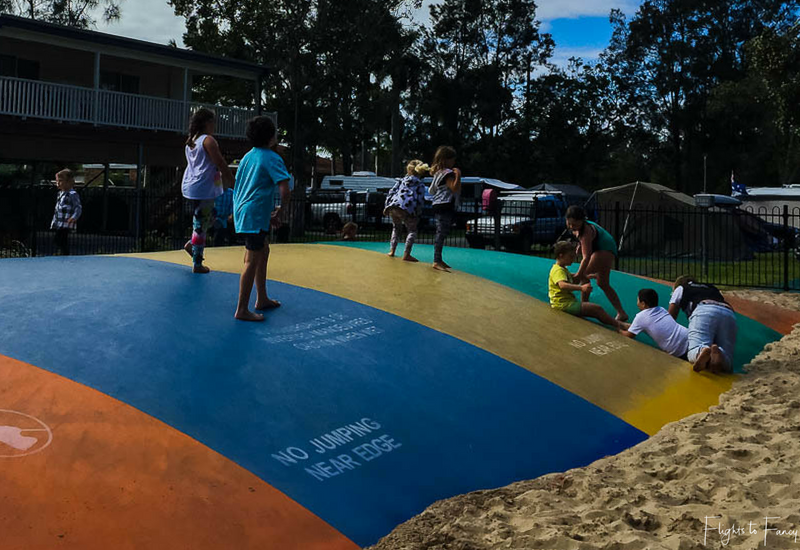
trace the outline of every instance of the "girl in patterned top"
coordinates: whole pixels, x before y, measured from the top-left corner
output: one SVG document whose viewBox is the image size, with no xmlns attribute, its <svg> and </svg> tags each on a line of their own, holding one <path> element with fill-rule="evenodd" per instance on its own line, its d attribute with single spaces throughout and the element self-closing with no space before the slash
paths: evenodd
<svg viewBox="0 0 800 550">
<path fill-rule="evenodd" d="M 448 271 L 451 267 L 443 261 L 442 252 L 445 240 L 451 228 L 460 199 L 461 189 L 461 171 L 455 167 L 456 155 L 455 149 L 449 146 L 441 146 L 436 151 L 431 168 L 433 179 L 429 191 L 432 196 L 433 208 L 436 221 L 436 234 L 434 246 L 434 256 L 433 269 Z"/>
<path fill-rule="evenodd" d="M 419 262 L 411 254 L 412 249 L 415 241 L 419 219 L 424 204 L 425 190 L 424 185 L 419 178 L 429 173 L 429 167 L 420 160 L 412 160 L 407 166 L 407 175 L 396 183 L 388 193 L 385 205 L 384 215 L 392 217 L 393 230 L 391 235 L 389 256 L 394 257 L 398 242 L 398 236 L 402 226 L 404 224 L 408 232 L 402 260 L 412 262 Z"/>
</svg>

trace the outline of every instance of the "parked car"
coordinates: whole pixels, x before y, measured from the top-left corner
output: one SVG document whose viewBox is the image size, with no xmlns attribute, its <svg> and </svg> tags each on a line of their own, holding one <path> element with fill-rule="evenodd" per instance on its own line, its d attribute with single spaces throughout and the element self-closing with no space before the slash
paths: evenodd
<svg viewBox="0 0 800 550">
<path fill-rule="evenodd" d="M 505 182 L 495 179 L 476 176 L 463 176 L 461 180 L 462 187 L 460 204 L 456 213 L 455 223 L 458 228 L 463 229 L 468 221 L 477 218 L 482 214 L 481 207 L 481 194 L 486 189 L 496 189 L 501 192 L 524 192 L 524 188 L 518 185 Z M 426 193 L 426 206 L 422 215 L 422 225 L 434 227 L 433 214 L 430 204 L 431 197 Z M 432 177 L 425 177 L 423 181 L 427 189 L 432 182 Z"/>
<path fill-rule="evenodd" d="M 382 215 L 386 193 L 373 191 L 346 191 L 344 192 L 314 192 L 307 194 L 306 215 L 307 224 L 314 226 L 322 226 L 327 233 L 334 233 L 340 230 L 344 224 L 351 220 L 359 224 L 366 224 L 379 225 L 385 223 L 391 223 Z"/>
<path fill-rule="evenodd" d="M 497 236 L 503 248 L 524 253 L 529 252 L 532 245 L 537 244 L 548 245 L 554 243 L 565 230 L 564 216 L 566 212 L 566 203 L 561 193 L 527 191 L 503 195 L 498 199 L 499 211 L 467 222 L 467 240 L 471 248 L 483 248 L 488 244 L 494 243 Z"/>
</svg>

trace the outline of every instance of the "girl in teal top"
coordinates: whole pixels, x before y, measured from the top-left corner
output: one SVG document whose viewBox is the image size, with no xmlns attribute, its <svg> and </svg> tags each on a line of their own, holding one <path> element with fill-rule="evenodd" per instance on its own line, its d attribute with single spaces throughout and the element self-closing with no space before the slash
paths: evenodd
<svg viewBox="0 0 800 550">
<path fill-rule="evenodd" d="M 610 284 L 610 273 L 613 266 L 618 252 L 616 242 L 610 233 L 596 223 L 587 220 L 585 210 L 578 206 L 570 206 L 566 214 L 566 225 L 578 239 L 582 258 L 579 269 L 575 275 L 575 283 L 582 284 L 587 282 L 592 278 L 596 278 L 598 285 L 603 291 L 617 312 L 616 320 L 626 322 L 629 318 L 624 310 L 617 294 Z"/>
</svg>

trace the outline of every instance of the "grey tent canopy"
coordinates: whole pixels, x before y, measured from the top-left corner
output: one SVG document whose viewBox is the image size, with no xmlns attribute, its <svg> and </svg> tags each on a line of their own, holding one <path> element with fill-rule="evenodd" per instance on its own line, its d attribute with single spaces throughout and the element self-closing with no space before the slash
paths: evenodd
<svg viewBox="0 0 800 550">
<path fill-rule="evenodd" d="M 718 207 L 706 210 L 697 207 L 692 197 L 662 185 L 645 182 L 635 182 L 600 190 L 592 194 L 592 208 L 596 209 L 598 223 L 611 232 L 616 238 L 621 255 L 700 258 L 702 254 L 703 230 L 703 218 L 705 217 L 708 259 L 732 261 L 752 259 L 753 251 L 748 245 L 736 217 Z"/>
</svg>

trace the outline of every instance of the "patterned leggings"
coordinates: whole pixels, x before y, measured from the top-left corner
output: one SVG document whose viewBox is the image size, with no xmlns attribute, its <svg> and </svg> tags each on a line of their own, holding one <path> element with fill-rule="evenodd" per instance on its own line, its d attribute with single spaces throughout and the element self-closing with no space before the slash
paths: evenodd
<svg viewBox="0 0 800 550">
<path fill-rule="evenodd" d="M 446 239 L 450 231 L 455 215 L 455 211 L 452 209 L 442 209 L 435 213 L 436 227 L 436 232 L 434 244 L 434 262 L 439 263 L 443 261 L 442 256 L 442 251 Z"/>
<path fill-rule="evenodd" d="M 404 254 L 409 256 L 416 239 L 419 218 L 415 216 L 411 216 L 406 212 L 402 210 L 393 209 L 390 214 L 392 219 L 393 229 L 390 242 L 391 248 L 393 251 L 397 246 L 400 232 L 404 224 L 408 232 L 405 244 Z"/>
<path fill-rule="evenodd" d="M 193 261 L 196 266 L 202 264 L 207 232 L 214 222 L 215 218 L 214 199 L 208 200 L 190 200 L 193 207 L 193 231 L 191 240 Z"/>
</svg>

